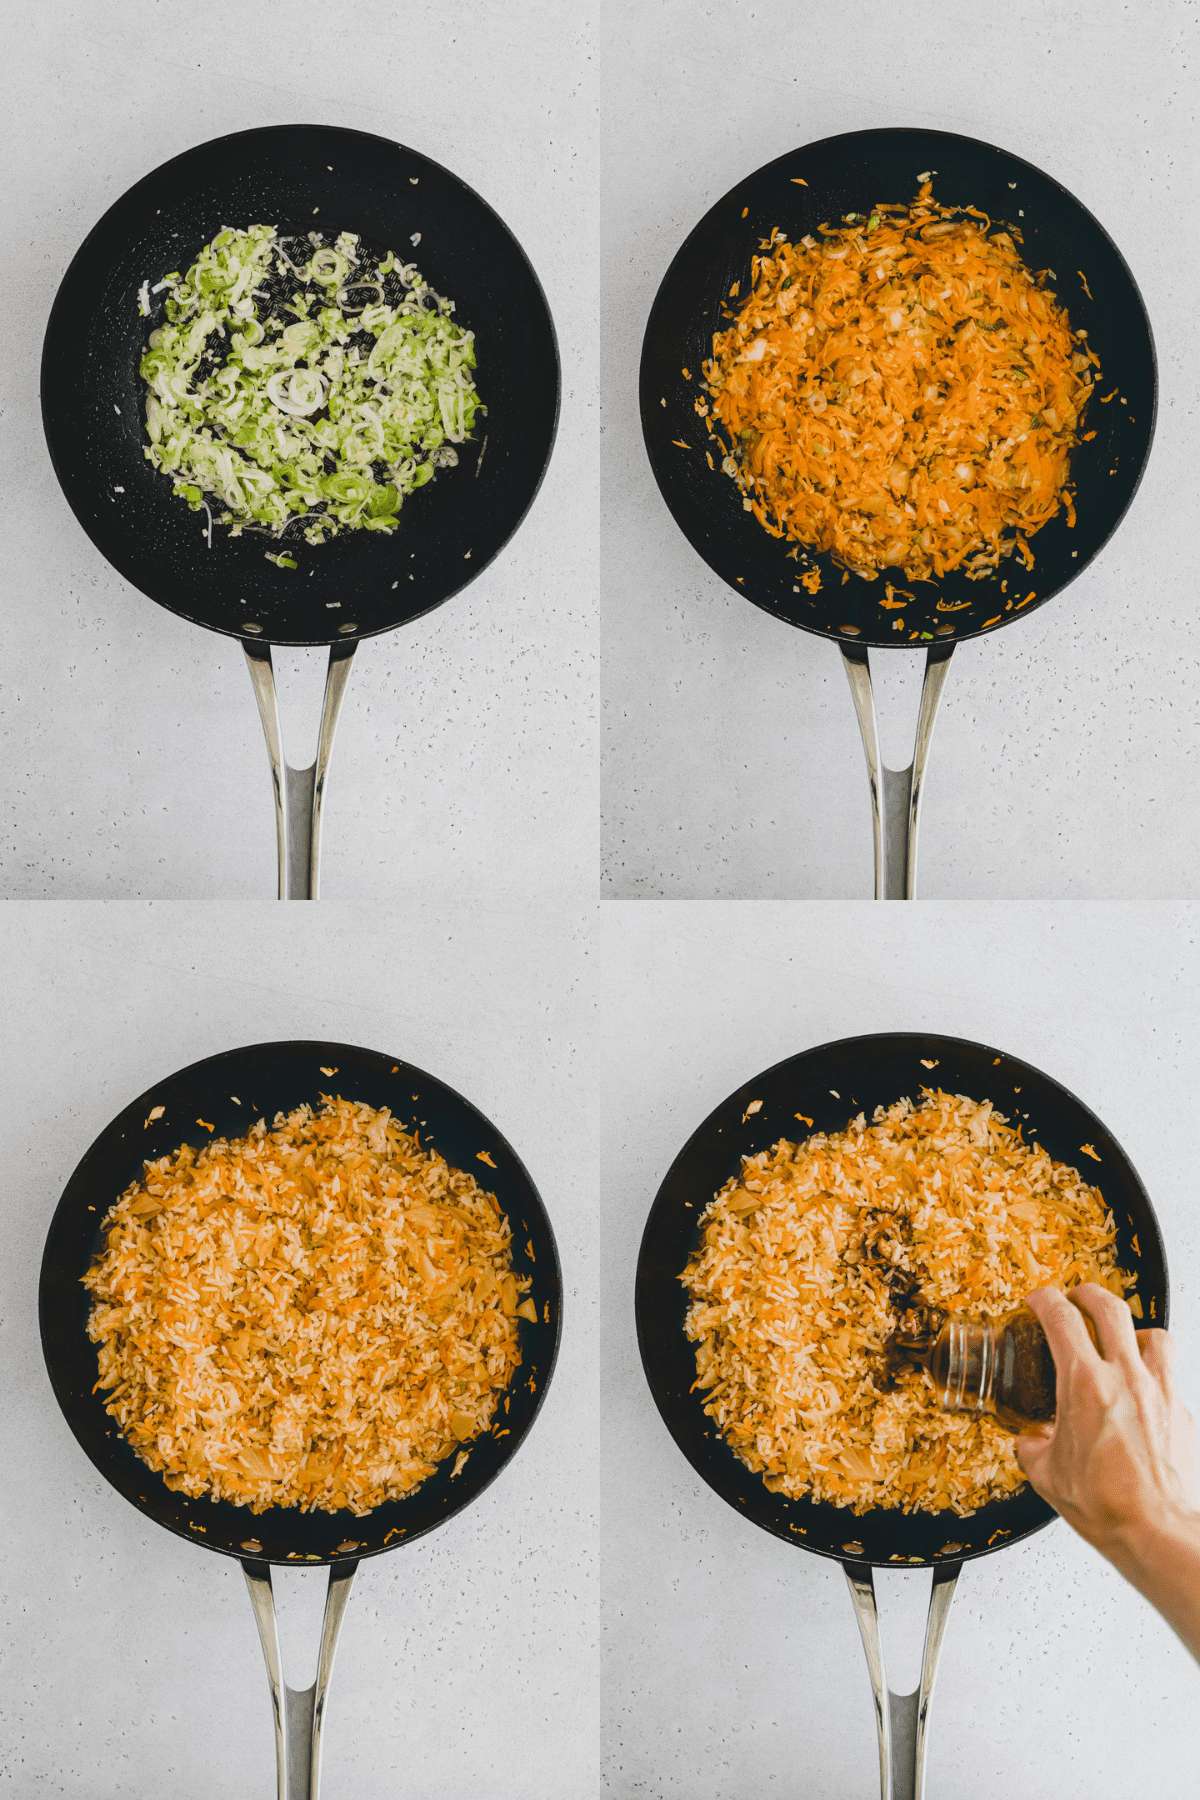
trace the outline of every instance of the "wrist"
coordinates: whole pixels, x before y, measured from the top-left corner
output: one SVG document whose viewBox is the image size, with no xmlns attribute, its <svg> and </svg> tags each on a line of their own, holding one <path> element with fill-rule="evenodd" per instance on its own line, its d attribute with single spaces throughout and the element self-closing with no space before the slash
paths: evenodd
<svg viewBox="0 0 1200 1800">
<path fill-rule="evenodd" d="M 1196 1660 L 1200 1662 L 1200 1511 L 1180 1503 L 1165 1502 L 1146 1518 L 1106 1535 L 1106 1541 L 1092 1540 L 1122 1574 L 1159 1611 Z"/>
<path fill-rule="evenodd" d="M 1142 1588 L 1178 1569 L 1181 1558 L 1200 1560 L 1200 1512 L 1183 1504 L 1165 1500 L 1144 1517 L 1116 1528 L 1104 1541 L 1096 1540 L 1096 1545 L 1129 1579 Z"/>
</svg>

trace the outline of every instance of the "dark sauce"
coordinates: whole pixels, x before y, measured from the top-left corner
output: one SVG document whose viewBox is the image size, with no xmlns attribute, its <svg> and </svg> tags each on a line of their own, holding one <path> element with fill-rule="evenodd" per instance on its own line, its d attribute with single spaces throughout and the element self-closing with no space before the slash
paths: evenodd
<svg viewBox="0 0 1200 1800">
<path fill-rule="evenodd" d="M 1017 1434 L 1029 1427 L 1051 1422 L 1056 1412 L 1056 1370 L 1049 1344 L 1040 1323 L 1031 1311 L 1023 1307 L 1006 1320 L 996 1323 L 997 1366 L 993 1388 L 996 1421 Z"/>
<path fill-rule="evenodd" d="M 907 1329 L 905 1320 L 884 1346 L 884 1383 L 891 1371 L 893 1385 L 904 1366 L 927 1368 L 941 1409 L 988 1415 L 1014 1436 L 1053 1422 L 1056 1411 L 1056 1370 L 1051 1349 L 1038 1319 L 1024 1304 L 1013 1312 L 990 1319 L 945 1318 L 935 1330 Z M 1089 1316 L 1081 1314 L 1095 1344 L 1096 1334 Z"/>
</svg>

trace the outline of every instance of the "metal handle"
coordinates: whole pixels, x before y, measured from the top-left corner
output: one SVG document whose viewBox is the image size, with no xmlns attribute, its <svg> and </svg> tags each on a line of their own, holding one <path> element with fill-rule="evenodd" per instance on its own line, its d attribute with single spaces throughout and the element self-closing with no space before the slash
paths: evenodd
<svg viewBox="0 0 1200 1800">
<path fill-rule="evenodd" d="M 331 644 L 316 760 L 310 767 L 296 771 L 284 759 L 270 644 L 242 641 L 257 699 L 271 762 L 276 808 L 280 899 L 317 899 L 319 886 L 319 858 L 323 794 L 337 721 L 356 646 L 354 642 Z"/>
<path fill-rule="evenodd" d="M 923 1800 L 925 1755 L 929 1713 L 941 1644 L 962 1563 L 943 1563 L 934 1568 L 919 1689 L 909 1695 L 898 1696 L 887 1687 L 871 1565 L 849 1562 L 843 1566 L 855 1608 L 873 1690 L 880 1762 L 881 1800 Z"/>
<path fill-rule="evenodd" d="M 303 1691 L 293 1690 L 284 1683 L 269 1564 L 245 1559 L 242 1566 L 254 1609 L 268 1671 L 274 1714 L 277 1761 L 277 1800 L 319 1800 L 321 1741 L 325 1706 L 340 1627 L 358 1562 L 331 1567 L 323 1624 L 318 1671 L 314 1685 Z"/>
<path fill-rule="evenodd" d="M 939 702 L 954 644 L 950 642 L 929 646 L 922 689 L 913 760 L 907 769 L 897 772 L 881 766 L 867 646 L 841 643 L 840 648 L 856 709 L 868 767 L 873 819 L 876 899 L 915 899 L 919 816 L 925 768 Z"/>
</svg>

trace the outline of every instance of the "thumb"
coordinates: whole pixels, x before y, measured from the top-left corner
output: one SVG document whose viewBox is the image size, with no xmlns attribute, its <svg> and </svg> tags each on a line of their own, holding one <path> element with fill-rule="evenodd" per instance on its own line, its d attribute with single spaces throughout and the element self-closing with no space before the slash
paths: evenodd
<svg viewBox="0 0 1200 1800">
<path fill-rule="evenodd" d="M 1018 1436 L 1015 1447 L 1017 1462 L 1023 1473 L 1037 1486 L 1040 1473 L 1049 1456 L 1053 1438 L 1052 1431 L 1047 1430 Z"/>
</svg>

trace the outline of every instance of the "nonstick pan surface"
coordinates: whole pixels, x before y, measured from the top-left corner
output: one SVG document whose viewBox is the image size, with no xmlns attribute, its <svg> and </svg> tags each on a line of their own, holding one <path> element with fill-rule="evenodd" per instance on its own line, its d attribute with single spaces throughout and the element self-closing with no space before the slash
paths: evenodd
<svg viewBox="0 0 1200 1800">
<path fill-rule="evenodd" d="M 43 1350 L 56 1398 L 77 1440 L 102 1475 L 141 1512 L 183 1538 L 231 1556 L 269 1563 L 350 1563 L 409 1542 L 442 1523 L 485 1489 L 520 1445 L 538 1412 L 553 1370 L 560 1331 L 561 1277 L 552 1228 L 533 1183 L 512 1148 L 483 1114 L 445 1084 L 395 1057 L 343 1044 L 299 1041 L 246 1046 L 203 1060 L 168 1077 L 128 1105 L 99 1136 L 70 1178 L 51 1223 L 42 1264 L 39 1305 Z M 510 1221 L 514 1270 L 530 1277 L 539 1321 L 521 1323 L 521 1362 L 490 1432 L 475 1441 L 457 1478 L 449 1458 L 412 1494 L 361 1516 L 274 1508 L 255 1514 L 248 1508 L 174 1493 L 131 1450 L 104 1409 L 102 1394 L 91 1392 L 97 1377 L 97 1349 L 85 1335 L 90 1298 L 80 1282 L 99 1246 L 101 1220 L 147 1160 L 212 1137 L 243 1135 L 256 1121 L 307 1102 L 315 1106 L 323 1093 L 389 1108 L 400 1123 L 456 1166 L 472 1171 L 495 1197 Z M 491 1157 L 494 1169 L 477 1161 L 481 1151 Z"/>
<path fill-rule="evenodd" d="M 485 567 L 517 529 L 537 490 L 551 452 L 557 421 L 560 370 L 553 324 L 537 277 L 511 232 L 482 198 L 448 170 L 405 146 L 363 132 L 295 124 L 240 133 L 191 149 L 140 180 L 101 218 L 69 266 L 50 315 L 42 362 L 42 414 L 53 466 L 73 511 L 97 548 L 136 588 L 177 614 L 221 633 L 287 645 L 359 640 L 415 619 L 457 592 Z M 436 292 L 454 300 L 456 322 L 476 332 L 477 384 L 487 410 L 457 464 L 404 501 L 393 535 L 348 531 L 315 548 L 293 532 L 286 542 L 299 568 L 284 570 L 265 560 L 273 539 L 215 525 L 209 550 L 204 513 L 193 513 L 143 457 L 145 390 L 137 369 L 150 332 L 164 317 L 165 294 L 151 295 L 151 317 L 139 314 L 138 290 L 188 266 L 221 227 L 271 223 L 284 233 L 356 231 L 371 247 L 413 260 Z"/>
<path fill-rule="evenodd" d="M 740 1463 L 703 1410 L 703 1395 L 691 1391 L 696 1376 L 695 1351 L 683 1332 L 688 1299 L 678 1278 L 699 1242 L 699 1221 L 707 1204 L 746 1158 L 784 1138 L 809 1135 L 796 1113 L 812 1117 L 814 1131 L 842 1130 L 849 1119 L 932 1085 L 993 1103 L 1056 1159 L 1084 1169 L 1099 1187 L 1118 1227 L 1118 1263 L 1137 1273 L 1146 1326 L 1167 1324 L 1168 1286 L 1164 1247 L 1149 1199 L 1131 1163 L 1106 1127 L 1080 1100 L 1038 1069 L 991 1047 L 940 1035 L 901 1033 L 845 1039 L 802 1052 L 745 1083 L 709 1115 L 676 1158 L 659 1189 L 643 1235 L 636 1278 L 637 1331 L 646 1377 L 668 1430 L 697 1473 L 736 1510 L 779 1538 L 821 1555 L 856 1564 L 959 1563 L 1029 1536 L 1054 1519 L 1054 1512 L 1028 1487 L 965 1518 L 878 1508 L 857 1516 L 849 1509 L 769 1493 L 759 1476 Z M 1100 1159 L 1093 1163 L 1082 1150 L 1088 1144 Z"/>
<path fill-rule="evenodd" d="M 1036 610 L 1076 576 L 1106 543 L 1134 496 L 1149 452 L 1156 411 L 1156 363 L 1149 321 L 1134 279 L 1116 246 L 1090 212 L 1054 179 L 1009 152 L 969 138 L 937 131 L 889 129 L 850 133 L 801 147 L 751 174 L 717 202 L 690 234 L 663 278 L 646 327 L 639 380 L 643 432 L 655 479 L 678 526 L 715 573 L 761 609 L 804 629 L 882 647 L 971 638 Z M 1071 464 L 1078 518 L 1072 530 L 1061 513 L 1032 538 L 1033 571 L 1010 556 L 995 574 L 977 582 L 953 572 L 938 581 L 912 582 L 896 574 L 894 584 L 913 594 L 901 613 L 881 607 L 886 581 L 847 580 L 828 554 L 800 551 L 799 563 L 788 556 L 795 544 L 771 537 L 745 508 L 737 485 L 721 471 L 722 454 L 695 407 L 706 395 L 702 372 L 723 319 L 735 281 L 749 292 L 751 258 L 776 226 L 791 240 L 880 202 L 907 203 L 929 170 L 938 202 L 982 209 L 994 223 L 1020 229 L 1022 258 L 1032 270 L 1053 269 L 1053 289 L 1100 358 L 1103 380 L 1087 409 L 1084 428 L 1097 436 L 1073 450 Z M 815 566 L 821 568 L 821 588 L 812 596 L 800 584 L 800 574 Z"/>
</svg>

